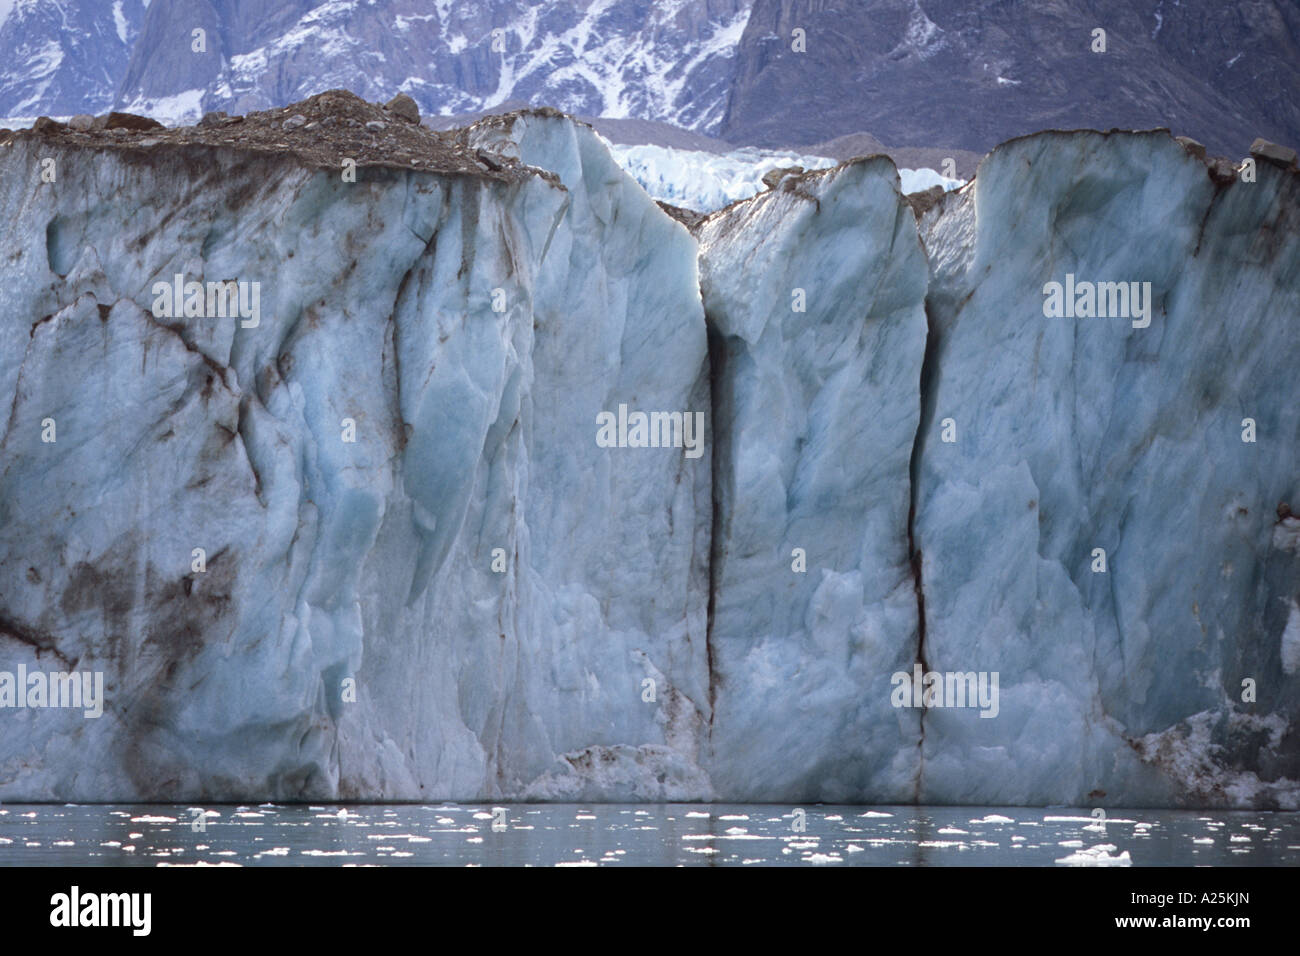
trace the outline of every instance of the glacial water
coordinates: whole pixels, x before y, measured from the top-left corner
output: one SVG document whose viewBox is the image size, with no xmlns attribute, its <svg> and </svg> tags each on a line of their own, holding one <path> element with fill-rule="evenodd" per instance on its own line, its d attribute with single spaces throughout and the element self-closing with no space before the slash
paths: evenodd
<svg viewBox="0 0 1300 956">
<path fill-rule="evenodd" d="M 735 805 L 487 804 L 219 805 L 204 808 L 172 805 L 0 805 L 0 865 L 179 866 L 317 865 L 340 866 L 586 866 L 673 865 L 908 866 L 992 865 L 1247 866 L 1300 865 L 1300 813 L 1107 809 L 1104 822 L 1087 809 Z"/>
</svg>

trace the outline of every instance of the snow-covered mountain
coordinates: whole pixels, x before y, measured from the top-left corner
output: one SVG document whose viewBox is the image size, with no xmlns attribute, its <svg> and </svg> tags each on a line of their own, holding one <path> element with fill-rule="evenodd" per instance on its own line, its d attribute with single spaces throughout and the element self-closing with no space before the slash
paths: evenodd
<svg viewBox="0 0 1300 956">
<path fill-rule="evenodd" d="M 113 106 L 148 6 L 147 0 L 0 0 L 0 116 L 17 117 L 101 112 Z"/>
<path fill-rule="evenodd" d="M 511 102 L 554 107 L 577 115 L 661 121 L 744 145 L 796 150 L 863 132 L 895 147 L 942 147 L 983 153 L 1001 140 L 1047 128 L 1168 128 L 1206 143 L 1215 153 L 1241 157 L 1256 136 L 1292 145 L 1300 141 L 1300 11 L 1292 0 L 1227 4 L 1206 0 L 516 0 L 167 0 L 19 0 L 0 27 L 0 117 L 97 113 L 110 106 L 154 116 L 168 123 L 193 122 L 205 111 L 240 113 L 284 105 L 335 87 L 378 101 L 407 91 L 428 115 L 482 113 Z M 1093 52 L 1097 29 L 1105 31 L 1106 52 Z"/>
<path fill-rule="evenodd" d="M 39 129 L 0 136 L 0 175 L 31 186 L 0 192 L 0 406 L 8 409 L 0 449 L 0 798 L 8 800 L 486 799 L 681 799 L 1300 807 L 1300 414 L 1293 319 L 1300 311 L 1300 173 L 1281 151 L 1261 146 L 1253 178 L 1158 133 L 1043 133 L 999 146 L 965 187 L 914 209 L 882 156 L 795 175 L 686 229 L 642 191 L 590 128 L 550 111 L 511 114 L 444 136 L 342 93 L 289 108 L 186 130 Z M 15 674 L 101 672 L 103 715 L 16 702 Z M 240 317 L 211 305 L 234 282 Z"/>
<path fill-rule="evenodd" d="M 119 101 L 131 110 L 193 121 L 204 108 L 241 112 L 278 106 L 329 88 L 344 88 L 370 99 L 385 99 L 398 92 L 409 93 L 427 113 L 475 113 L 514 99 L 580 114 L 663 119 L 686 128 L 717 128 L 723 117 L 735 49 L 748 18 L 748 0 L 675 0 L 666 4 L 639 0 L 552 0 L 538 4 L 521 0 L 489 0 L 472 4 L 418 0 L 290 2 L 270 3 L 270 14 L 258 15 L 242 0 L 176 0 L 152 8 L 119 91 Z M 189 38 L 194 28 L 206 29 L 207 53 L 194 53 Z"/>
</svg>

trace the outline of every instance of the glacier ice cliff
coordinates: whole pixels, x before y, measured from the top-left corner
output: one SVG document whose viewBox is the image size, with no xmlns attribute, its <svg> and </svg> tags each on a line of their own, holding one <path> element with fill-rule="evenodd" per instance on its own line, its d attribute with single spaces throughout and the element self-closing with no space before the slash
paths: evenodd
<svg viewBox="0 0 1300 956">
<path fill-rule="evenodd" d="M 1300 805 L 1300 518 L 1295 518 L 1300 417 L 1292 320 L 1300 306 L 1300 176 L 1261 162 L 1257 182 L 1219 182 L 1167 134 L 1046 133 L 1009 142 L 986 157 L 975 179 L 916 219 L 891 162 L 878 156 L 795 176 L 688 229 L 649 199 L 587 126 L 547 110 L 509 114 L 427 142 L 441 161 L 364 162 L 349 182 L 338 156 L 173 132 L 85 133 L 40 129 L 0 139 L 0 402 L 0 799 L 15 800 L 481 799 L 879 801 L 1276 806 Z M 1043 286 L 1066 278 L 1150 282 L 1153 319 L 1044 317 Z M 894 706 L 893 675 L 914 669 L 999 674 L 997 718 L 974 709 Z M 103 671 L 105 714 L 4 704 L 3 672 Z M 260 319 L 158 316 L 154 284 L 192 280 L 259 283 Z M 597 415 L 621 411 L 704 416 L 705 448 L 598 446 Z M 359 145 L 370 114 L 352 104 Z"/>
<path fill-rule="evenodd" d="M 926 659 L 933 668 L 1001 672 L 1001 714 L 996 721 L 968 721 L 960 711 L 927 711 L 921 799 L 938 802 L 1050 802 L 1100 789 L 1137 805 L 1178 801 L 1295 807 L 1300 776 L 1300 681 L 1284 659 L 1284 636 L 1300 584 L 1300 555 L 1286 532 L 1300 523 L 1282 515 L 1300 492 L 1300 423 L 1295 322 L 1300 313 L 1300 176 L 1261 162 L 1255 180 L 1218 183 L 1165 132 L 1123 134 L 1042 133 L 1002 145 L 986 157 L 972 186 L 926 215 L 922 231 L 934 268 L 927 301 L 934 335 L 916 482 L 915 542 L 920 554 L 927 610 Z M 1150 282 L 1150 325 L 1125 317 L 1044 318 L 1044 285 L 1073 275 L 1084 281 Z M 942 442 L 941 423 L 950 417 L 957 441 Z M 1035 773 L 1024 774 L 1025 744 L 1033 747 Z"/>
<path fill-rule="evenodd" d="M 911 210 L 900 198 L 893 163 L 877 156 L 803 176 L 701 223 L 701 288 L 713 338 L 714 506 L 711 637 L 716 687 L 711 743 L 714 769 L 738 800 L 774 801 L 793 791 L 824 801 L 910 800 L 919 732 L 916 712 L 891 708 L 889 677 L 915 659 L 919 618 L 908 540 L 910 458 L 920 416 L 919 385 L 927 337 L 925 307 L 928 267 Z M 797 719 L 772 719 L 786 707 L 794 707 Z"/>
<path fill-rule="evenodd" d="M 366 166 L 354 184 L 333 170 L 231 150 L 163 147 L 97 151 L 20 138 L 3 161 L 15 171 L 55 158 L 58 181 L 5 192 L 4 391 L 13 400 L 4 439 L 2 584 L 5 664 L 31 656 L 106 672 L 107 714 L 95 721 L 62 710 L 12 710 L 3 740 L 4 794 L 92 800 L 129 795 L 439 797 L 485 793 L 579 793 L 595 778 L 610 796 L 646 787 L 670 797 L 708 792 L 693 753 L 707 700 L 706 622 L 710 459 L 597 449 L 592 441 L 595 414 L 622 402 L 653 409 L 707 409 L 707 351 L 693 240 L 615 166 L 588 128 L 536 115 L 515 125 L 521 159 L 544 162 L 556 175 L 496 179 Z M 226 318 L 156 320 L 151 286 L 172 276 L 260 281 L 262 318 L 255 328 Z M 659 675 L 658 707 L 640 704 L 640 681 Z M 46 417 L 57 423 L 54 444 L 38 440 Z M 206 570 L 192 572 L 191 549 L 206 550 Z"/>
</svg>

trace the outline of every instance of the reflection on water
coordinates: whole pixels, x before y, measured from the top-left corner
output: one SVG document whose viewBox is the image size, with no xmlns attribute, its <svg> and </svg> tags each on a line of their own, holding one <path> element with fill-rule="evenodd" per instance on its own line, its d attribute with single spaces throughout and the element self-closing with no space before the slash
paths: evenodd
<svg viewBox="0 0 1300 956">
<path fill-rule="evenodd" d="M 145 805 L 11 805 L 0 806 L 0 865 L 525 865 L 548 866 L 645 865 L 1181 865 L 1300 865 L 1300 813 L 1142 810 L 1108 810 L 1104 823 L 1085 810 L 996 808 L 733 805 L 542 805 L 281 805 L 192 807 Z"/>
</svg>

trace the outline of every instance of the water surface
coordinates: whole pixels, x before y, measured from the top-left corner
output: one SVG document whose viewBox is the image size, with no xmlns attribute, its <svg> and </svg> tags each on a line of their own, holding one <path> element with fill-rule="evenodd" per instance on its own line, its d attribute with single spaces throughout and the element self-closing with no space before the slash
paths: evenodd
<svg viewBox="0 0 1300 956">
<path fill-rule="evenodd" d="M 1101 865 L 1300 866 L 1300 812 L 1108 810 L 1103 824 L 1087 810 L 1022 808 L 806 806 L 800 819 L 795 808 L 775 805 L 609 804 L 272 805 L 192 807 L 169 805 L 0 805 L 0 865 L 187 866 L 205 865 L 702 866 L 788 865 L 795 866 Z M 202 808 L 203 830 L 194 829 Z"/>
</svg>

